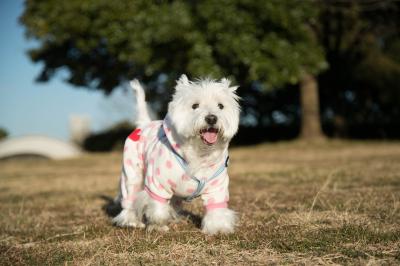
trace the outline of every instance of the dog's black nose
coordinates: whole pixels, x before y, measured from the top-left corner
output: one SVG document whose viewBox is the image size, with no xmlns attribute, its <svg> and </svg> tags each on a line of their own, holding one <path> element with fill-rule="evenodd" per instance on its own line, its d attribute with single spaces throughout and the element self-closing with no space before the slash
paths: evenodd
<svg viewBox="0 0 400 266">
<path fill-rule="evenodd" d="M 205 118 L 205 121 L 210 125 L 215 125 L 218 119 L 217 116 L 210 114 L 211 115 L 207 115 Z"/>
</svg>

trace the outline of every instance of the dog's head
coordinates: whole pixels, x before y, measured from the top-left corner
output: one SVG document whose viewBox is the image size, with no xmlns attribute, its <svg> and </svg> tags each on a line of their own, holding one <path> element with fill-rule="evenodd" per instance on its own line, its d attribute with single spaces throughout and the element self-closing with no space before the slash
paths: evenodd
<svg viewBox="0 0 400 266">
<path fill-rule="evenodd" d="M 238 102 L 239 98 L 235 92 L 238 86 L 230 86 L 230 81 L 224 78 L 219 81 L 208 79 L 202 79 L 194 81 L 189 81 L 186 75 L 182 75 L 177 82 L 175 93 L 172 100 L 169 104 L 168 113 L 177 134 L 184 138 L 196 138 L 205 145 L 212 146 L 221 142 L 228 142 L 238 131 L 240 107 Z"/>
</svg>

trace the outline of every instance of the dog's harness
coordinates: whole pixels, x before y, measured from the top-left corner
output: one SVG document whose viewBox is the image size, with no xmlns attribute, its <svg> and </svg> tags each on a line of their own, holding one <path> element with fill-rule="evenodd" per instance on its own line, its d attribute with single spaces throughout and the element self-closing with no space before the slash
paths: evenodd
<svg viewBox="0 0 400 266">
<path fill-rule="evenodd" d="M 229 160 L 229 155 L 227 155 L 225 160 L 215 172 L 212 176 L 206 179 L 200 179 L 192 175 L 188 174 L 188 164 L 182 156 L 176 152 L 176 151 L 172 146 L 167 137 L 164 129 L 163 128 L 163 133 L 165 137 L 167 144 L 168 148 L 172 151 L 177 161 L 187 175 L 193 180 L 197 182 L 197 187 L 195 191 L 189 196 L 185 198 L 184 199 L 184 200 L 189 202 L 198 197 L 203 189 L 207 183 L 208 182 L 214 179 L 220 175 L 228 166 Z"/>
</svg>

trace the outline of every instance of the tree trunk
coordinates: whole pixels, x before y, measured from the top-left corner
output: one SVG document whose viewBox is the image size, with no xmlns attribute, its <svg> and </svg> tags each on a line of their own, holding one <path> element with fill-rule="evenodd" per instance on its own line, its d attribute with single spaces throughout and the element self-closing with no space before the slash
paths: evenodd
<svg viewBox="0 0 400 266">
<path fill-rule="evenodd" d="M 318 84 L 315 77 L 313 75 L 306 73 L 302 78 L 300 85 L 301 108 L 302 112 L 302 117 L 300 139 L 307 141 L 316 141 L 324 139 L 321 127 L 319 107 Z"/>
</svg>

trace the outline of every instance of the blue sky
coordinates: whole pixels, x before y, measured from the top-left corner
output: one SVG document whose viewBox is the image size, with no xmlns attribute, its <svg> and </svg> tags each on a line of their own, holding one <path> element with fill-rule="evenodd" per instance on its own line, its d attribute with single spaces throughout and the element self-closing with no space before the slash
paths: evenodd
<svg viewBox="0 0 400 266">
<path fill-rule="evenodd" d="M 0 128 L 6 129 L 10 136 L 20 136 L 32 134 L 41 134 L 66 140 L 69 138 L 69 116 L 74 115 L 82 115 L 90 118 L 92 131 L 98 131 L 108 127 L 122 120 L 132 120 L 133 112 L 133 97 L 129 90 L 117 89 L 110 97 L 106 97 L 100 92 L 90 91 L 84 88 L 77 88 L 65 83 L 59 75 L 47 83 L 38 83 L 34 81 L 41 68 L 40 64 L 33 64 L 25 53 L 28 49 L 35 46 L 35 41 L 25 39 L 23 26 L 19 24 L 18 19 L 23 11 L 23 0 L 1 0 L 0 5 L 0 31 L 1 37 L 0 58 Z"/>
</svg>

